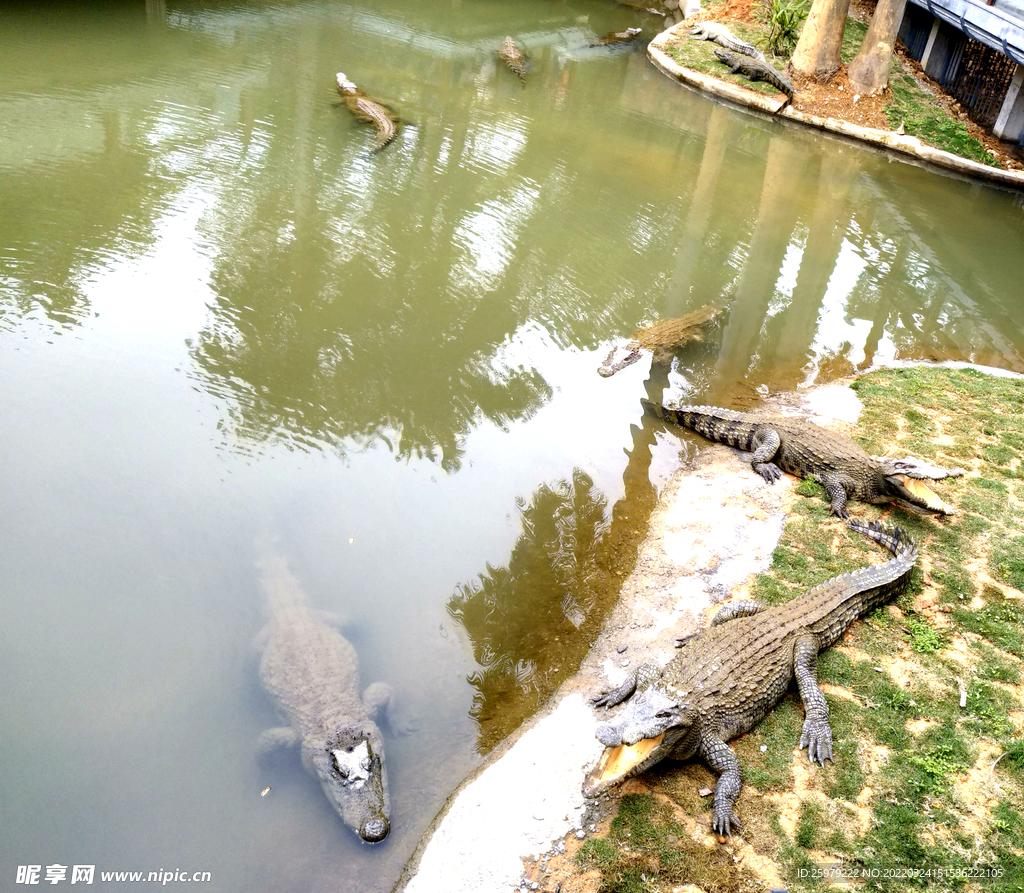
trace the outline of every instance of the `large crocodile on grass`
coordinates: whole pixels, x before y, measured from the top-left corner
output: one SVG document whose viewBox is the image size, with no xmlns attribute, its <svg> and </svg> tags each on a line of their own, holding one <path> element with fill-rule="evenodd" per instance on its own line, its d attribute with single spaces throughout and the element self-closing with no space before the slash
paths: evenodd
<svg viewBox="0 0 1024 893">
<path fill-rule="evenodd" d="M 527 65 L 527 61 L 525 56 L 510 36 L 507 36 L 499 49 L 498 56 L 506 65 L 513 72 L 525 83 L 525 78 Z"/>
<path fill-rule="evenodd" d="M 395 138 L 397 131 L 396 116 L 382 104 L 368 98 L 353 82 L 349 81 L 344 73 L 339 72 L 336 76 L 337 88 L 347 107 L 358 119 L 372 124 L 376 132 L 376 137 L 370 151 L 375 152 L 380 151 Z"/>
<path fill-rule="evenodd" d="M 751 81 L 765 81 L 787 96 L 787 100 L 776 110 L 776 114 L 786 107 L 793 99 L 795 95 L 795 90 L 793 86 L 780 72 L 763 60 L 739 55 L 722 50 L 717 49 L 713 52 L 719 60 L 729 67 L 731 74 L 740 74 Z"/>
<path fill-rule="evenodd" d="M 751 465 L 770 484 L 779 479 L 783 471 L 800 477 L 812 479 L 823 485 L 830 501 L 830 513 L 844 518 L 848 516 L 846 505 L 848 497 L 875 504 L 892 503 L 919 514 L 952 514 L 954 510 L 922 482 L 963 475 L 965 470 L 940 468 L 915 457 L 894 458 L 873 457 L 852 440 L 800 418 L 778 415 L 760 415 L 733 411 L 716 407 L 687 405 L 671 408 L 644 400 L 644 404 L 660 416 L 692 430 L 711 440 L 752 452 Z"/>
<path fill-rule="evenodd" d="M 596 735 L 606 749 L 584 783 L 583 794 L 592 798 L 623 779 L 643 772 L 667 756 L 680 760 L 698 756 L 719 776 L 714 795 L 712 829 L 721 836 L 742 827 L 732 808 L 741 788 L 740 764 L 726 742 L 747 732 L 762 721 L 783 696 L 795 676 L 806 714 L 798 747 L 807 748 L 809 760 L 822 764 L 833 755 L 828 706 L 817 682 L 817 655 L 837 641 L 855 619 L 892 599 L 906 587 L 918 554 L 917 547 L 902 530 L 850 520 L 846 524 L 889 549 L 894 557 L 884 563 L 837 576 L 782 605 L 769 608 L 753 601 L 736 602 L 722 608 L 703 632 L 682 641 L 681 650 L 662 670 L 646 663 L 633 672 L 619 688 L 594 699 L 597 706 L 610 707 L 632 698 L 612 721 L 599 724 Z"/>
<path fill-rule="evenodd" d="M 742 54 L 765 62 L 763 52 L 753 45 L 738 38 L 723 24 L 711 21 L 704 21 L 697 24 L 688 32 L 694 40 L 707 40 L 718 44 L 726 50 Z"/>
<path fill-rule="evenodd" d="M 279 748 L 299 746 L 304 768 L 319 779 L 326 795 L 343 820 L 366 842 L 376 843 L 388 836 L 390 807 L 381 733 L 373 718 L 382 708 L 390 708 L 392 690 L 384 683 L 372 683 L 360 697 L 358 659 L 352 645 L 315 612 L 284 560 L 273 558 L 264 563 L 262 582 L 270 621 L 260 636 L 262 650 L 260 681 L 289 725 L 266 730 L 260 737 L 259 750 L 265 754 Z"/>
<path fill-rule="evenodd" d="M 651 352 L 655 363 L 667 363 L 674 353 L 689 343 L 702 340 L 706 330 L 719 316 L 725 308 L 709 303 L 682 317 L 663 320 L 635 331 L 631 340 L 614 347 L 598 370 L 599 374 L 608 377 L 639 360 L 643 351 Z"/>
</svg>

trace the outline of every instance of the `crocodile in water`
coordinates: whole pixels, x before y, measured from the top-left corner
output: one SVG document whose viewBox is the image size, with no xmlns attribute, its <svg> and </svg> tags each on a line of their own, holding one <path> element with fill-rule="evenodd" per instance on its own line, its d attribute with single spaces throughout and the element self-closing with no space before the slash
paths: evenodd
<svg viewBox="0 0 1024 893">
<path fill-rule="evenodd" d="M 781 73 L 765 61 L 735 54 L 717 48 L 714 53 L 719 60 L 729 67 L 731 74 L 739 73 L 749 80 L 767 82 L 787 96 L 787 100 L 777 109 L 776 113 L 784 108 L 791 102 L 795 95 L 794 87 Z"/>
<path fill-rule="evenodd" d="M 634 41 L 642 32 L 641 27 L 630 27 L 624 31 L 607 33 L 601 40 L 589 46 L 594 47 L 600 47 L 604 46 L 611 47 L 621 44 Z"/>
<path fill-rule="evenodd" d="M 338 91 L 348 108 L 358 119 L 372 124 L 376 131 L 376 137 L 370 152 L 380 151 L 395 138 L 397 131 L 396 118 L 386 107 L 370 99 L 352 82 L 347 79 L 344 73 L 338 72 L 336 78 Z"/>
<path fill-rule="evenodd" d="M 835 643 L 856 618 L 891 600 L 907 586 L 919 550 L 901 529 L 850 520 L 847 525 L 888 548 L 895 557 L 882 564 L 863 568 L 831 579 L 783 605 L 770 608 L 749 600 L 725 606 L 700 634 L 683 640 L 682 650 L 662 669 L 643 664 L 617 689 L 594 700 L 605 708 L 632 699 L 611 722 L 599 724 L 596 736 L 607 749 L 584 783 L 584 795 L 595 796 L 624 778 L 641 773 L 664 758 L 687 759 L 698 755 L 719 777 L 714 794 L 712 827 L 720 836 L 742 827 L 732 809 L 741 787 L 740 763 L 726 742 L 753 729 L 783 697 L 794 675 L 806 713 L 799 745 L 814 763 L 833 758 L 828 707 L 816 680 L 817 654 Z"/>
<path fill-rule="evenodd" d="M 519 78 L 525 82 L 525 78 L 527 63 L 526 57 L 510 36 L 507 36 L 501 46 L 498 53 L 499 57 Z"/>
<path fill-rule="evenodd" d="M 762 61 L 766 60 L 763 54 L 757 47 L 738 38 L 723 24 L 711 21 L 699 22 L 689 32 L 693 39 L 700 40 L 708 40 L 718 44 L 727 50 L 745 55 Z"/>
<path fill-rule="evenodd" d="M 848 497 L 875 504 L 892 503 L 919 514 L 952 514 L 953 510 L 922 482 L 963 475 L 964 470 L 939 468 L 914 457 L 899 458 L 873 457 L 850 439 L 800 418 L 778 415 L 760 415 L 733 411 L 710 406 L 684 406 L 669 408 L 644 400 L 645 404 L 662 417 L 695 431 L 708 439 L 752 452 L 751 465 L 768 483 L 774 483 L 784 471 L 800 477 L 811 478 L 823 485 L 830 500 L 831 514 L 847 518 L 846 504 Z"/>
<path fill-rule="evenodd" d="M 303 767 L 320 780 L 323 790 L 341 817 L 365 841 L 376 844 L 389 834 L 389 800 L 381 732 L 372 718 L 380 709 L 390 707 L 392 689 L 384 683 L 371 684 L 360 697 L 358 659 L 352 645 L 318 615 L 284 561 L 276 558 L 265 562 L 261 583 L 266 596 L 269 623 L 261 635 L 262 655 L 260 670 L 261 683 L 289 725 L 267 730 L 260 736 L 259 749 L 264 753 L 287 746 L 300 746 Z"/>
<path fill-rule="evenodd" d="M 701 340 L 707 328 L 724 311 L 721 306 L 708 304 L 682 317 L 661 321 L 637 330 L 629 342 L 615 346 L 598 370 L 600 375 L 607 377 L 638 361 L 644 351 L 652 352 L 655 363 L 666 363 L 670 361 L 672 354 L 689 343 Z"/>
</svg>

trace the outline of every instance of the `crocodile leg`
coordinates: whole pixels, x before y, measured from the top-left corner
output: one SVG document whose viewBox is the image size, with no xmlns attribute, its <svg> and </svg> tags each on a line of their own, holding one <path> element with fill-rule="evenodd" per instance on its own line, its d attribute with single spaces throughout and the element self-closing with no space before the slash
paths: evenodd
<svg viewBox="0 0 1024 893">
<path fill-rule="evenodd" d="M 258 757 L 265 757 L 276 751 L 289 748 L 296 747 L 300 744 L 301 739 L 297 731 L 290 727 L 275 727 L 263 731 L 259 736 L 256 743 L 256 750 Z"/>
<path fill-rule="evenodd" d="M 710 622 L 710 626 L 716 626 L 737 618 L 755 615 L 766 608 L 766 606 L 754 600 L 743 600 L 726 605 L 718 612 Z"/>
<path fill-rule="evenodd" d="M 652 663 L 645 663 L 640 665 L 628 675 L 622 684 L 618 688 L 600 695 L 592 699 L 592 703 L 599 707 L 612 707 L 626 700 L 634 694 L 638 687 L 660 676 L 661 672 L 660 667 Z"/>
<path fill-rule="evenodd" d="M 847 494 L 842 482 L 835 474 L 829 472 L 811 476 L 823 485 L 830 500 L 830 514 L 846 519 L 850 516 L 846 508 Z"/>
<path fill-rule="evenodd" d="M 733 805 L 741 789 L 741 772 L 738 759 L 722 738 L 710 731 L 702 730 L 697 753 L 720 778 L 715 787 L 712 827 L 716 834 L 731 836 L 732 827 L 742 832 L 742 824 L 733 812 Z"/>
<path fill-rule="evenodd" d="M 752 440 L 753 453 L 751 457 L 752 468 L 769 483 L 773 483 L 783 475 L 781 469 L 771 461 L 775 456 L 781 444 L 781 438 L 779 434 L 774 428 L 766 427 L 757 429 Z"/>
<path fill-rule="evenodd" d="M 829 722 L 829 713 L 826 701 L 818 685 L 816 675 L 819 644 L 815 636 L 808 634 L 797 639 L 794 648 L 794 665 L 796 679 L 805 710 L 805 719 L 799 744 L 800 749 L 807 748 L 810 762 L 819 762 L 823 767 L 825 759 L 833 760 L 832 745 L 832 734 Z"/>
<path fill-rule="evenodd" d="M 394 691 L 391 686 L 383 682 L 375 682 L 367 687 L 362 696 L 363 705 L 371 719 L 378 719 L 382 714 L 392 733 L 396 736 L 402 736 L 410 734 L 415 728 L 399 716 L 395 706 Z"/>
</svg>

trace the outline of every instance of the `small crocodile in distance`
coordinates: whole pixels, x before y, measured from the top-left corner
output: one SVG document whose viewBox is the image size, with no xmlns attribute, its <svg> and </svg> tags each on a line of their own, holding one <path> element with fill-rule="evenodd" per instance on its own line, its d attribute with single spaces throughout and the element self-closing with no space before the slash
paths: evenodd
<svg viewBox="0 0 1024 893">
<path fill-rule="evenodd" d="M 719 305 L 707 304 L 681 317 L 663 320 L 635 331 L 631 340 L 614 347 L 598 370 L 600 375 L 608 377 L 639 360 L 643 351 L 651 352 L 655 363 L 668 363 L 674 353 L 689 343 L 702 340 L 706 331 L 725 309 Z"/>
<path fill-rule="evenodd" d="M 785 108 L 793 99 L 795 95 L 794 87 L 781 73 L 764 61 L 739 55 L 722 50 L 717 49 L 713 52 L 718 59 L 730 68 L 730 74 L 738 73 L 750 80 L 767 82 L 787 96 L 787 100 L 780 105 L 776 113 Z"/>
<path fill-rule="evenodd" d="M 671 408 L 643 400 L 657 415 L 690 429 L 711 440 L 751 452 L 751 465 L 770 484 L 779 479 L 783 471 L 800 477 L 813 479 L 824 487 L 829 498 L 831 514 L 844 518 L 848 516 L 846 505 L 848 497 L 874 504 L 892 503 L 919 514 L 952 514 L 953 510 L 922 482 L 964 475 L 964 470 L 939 468 L 914 457 L 899 458 L 873 457 L 850 439 L 800 418 L 778 415 L 760 415 L 733 411 L 716 407 L 687 405 Z"/>
<path fill-rule="evenodd" d="M 757 47 L 738 38 L 724 25 L 712 21 L 699 22 L 689 32 L 694 40 L 707 40 L 717 43 L 726 50 L 743 54 L 765 62 L 765 56 Z"/>
<path fill-rule="evenodd" d="M 258 748 L 264 754 L 286 747 L 299 747 L 304 768 L 320 780 L 324 792 L 346 824 L 368 843 L 380 842 L 389 834 L 389 799 L 381 733 L 373 718 L 381 709 L 390 710 L 392 689 L 384 683 L 373 683 L 360 697 L 358 659 L 352 645 L 318 615 L 284 561 L 275 557 L 264 564 L 261 583 L 266 595 L 269 623 L 261 635 L 262 655 L 260 670 L 261 683 L 289 725 L 266 730 L 260 737 Z"/>
<path fill-rule="evenodd" d="M 510 36 L 507 36 L 501 46 L 498 53 L 499 57 L 506 65 L 511 70 L 525 83 L 525 79 L 527 63 L 525 56 Z"/>
<path fill-rule="evenodd" d="M 380 151 L 395 138 L 397 131 L 396 118 L 386 107 L 370 99 L 352 82 L 348 80 L 345 74 L 340 72 L 336 74 L 337 89 L 349 109 L 358 119 L 372 124 L 376 131 L 376 137 L 370 152 Z"/>
<path fill-rule="evenodd" d="M 822 763 L 833 755 L 828 706 L 817 682 L 817 655 L 835 643 L 855 619 L 891 600 L 907 586 L 919 550 L 901 529 L 850 520 L 846 525 L 889 549 L 894 557 L 883 564 L 866 567 L 831 579 L 782 605 L 769 608 L 753 601 L 736 602 L 721 608 L 707 629 L 685 640 L 680 652 L 662 669 L 644 663 L 617 689 L 595 699 L 596 705 L 607 708 L 631 699 L 613 720 L 598 725 L 596 736 L 607 748 L 584 782 L 583 794 L 592 798 L 627 777 L 640 774 L 664 758 L 687 759 L 697 756 L 719 775 L 714 794 L 712 828 L 718 835 L 730 835 L 733 828 L 743 829 L 732 808 L 741 788 L 740 763 L 726 742 L 753 729 L 782 698 L 795 675 L 806 715 L 799 744 L 812 762 Z"/>
<path fill-rule="evenodd" d="M 642 33 L 642 29 L 638 27 L 630 27 L 624 31 L 616 32 L 609 32 L 599 41 L 590 45 L 592 47 L 598 47 L 605 46 L 610 47 L 634 41 Z"/>
</svg>

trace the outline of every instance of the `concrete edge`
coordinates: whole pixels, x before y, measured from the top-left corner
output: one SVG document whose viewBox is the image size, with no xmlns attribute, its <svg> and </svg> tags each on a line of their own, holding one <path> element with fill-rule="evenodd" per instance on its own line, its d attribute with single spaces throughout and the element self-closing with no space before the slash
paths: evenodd
<svg viewBox="0 0 1024 893">
<path fill-rule="evenodd" d="M 783 102 L 743 87 L 681 66 L 668 56 L 662 48 L 670 38 L 676 36 L 677 29 L 688 26 L 683 23 L 658 34 L 648 46 L 648 57 L 657 68 L 672 79 L 727 101 L 764 114 L 776 119 L 785 119 L 872 145 L 950 171 L 972 178 L 979 179 L 1024 191 L 1024 172 L 1009 171 L 984 165 L 922 143 L 917 137 L 855 125 L 843 121 L 806 114 L 789 107 L 778 111 Z"/>
</svg>

